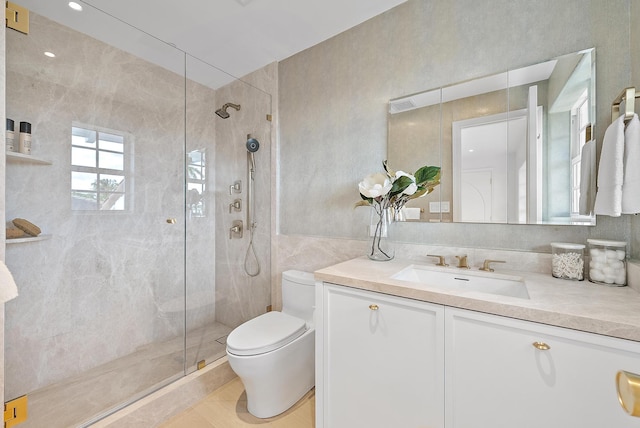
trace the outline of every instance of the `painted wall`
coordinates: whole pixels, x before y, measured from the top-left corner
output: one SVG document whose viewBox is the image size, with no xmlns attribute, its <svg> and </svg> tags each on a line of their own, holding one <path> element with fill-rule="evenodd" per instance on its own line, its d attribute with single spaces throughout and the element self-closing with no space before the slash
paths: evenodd
<svg viewBox="0 0 640 428">
<path fill-rule="evenodd" d="M 448 2 L 409 0 L 408 2 L 318 45 L 282 61 L 279 68 L 280 125 L 279 228 L 279 247 L 283 269 L 301 259 L 294 253 L 306 244 L 313 247 L 303 265 L 311 270 L 358 253 L 359 241 L 366 239 L 367 208 L 352 209 L 358 198 L 357 183 L 369 173 L 381 171 L 380 163 L 386 156 L 387 121 L 386 110 L 389 99 L 489 74 L 498 70 L 539 62 L 553 57 L 591 47 L 597 48 L 597 120 L 596 137 L 600 142 L 610 119 L 610 102 L 630 80 L 631 66 L 629 31 L 629 1 L 619 1 L 614 8 L 608 0 L 529 1 L 525 0 L 485 2 L 458 0 Z M 584 242 L 591 237 L 629 240 L 631 219 L 627 216 L 622 218 L 598 217 L 596 227 L 562 226 L 449 224 L 399 224 L 395 235 L 400 241 L 435 245 L 494 248 L 547 252 L 551 241 Z M 317 245 L 337 245 L 352 249 L 337 256 L 318 249 Z"/>
</svg>

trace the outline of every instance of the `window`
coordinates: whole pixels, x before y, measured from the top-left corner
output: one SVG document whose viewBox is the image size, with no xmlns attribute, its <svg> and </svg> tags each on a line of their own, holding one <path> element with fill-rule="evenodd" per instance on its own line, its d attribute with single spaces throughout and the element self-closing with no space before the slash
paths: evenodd
<svg viewBox="0 0 640 428">
<path fill-rule="evenodd" d="M 71 188 L 72 210 L 93 211 L 121 211 L 128 210 L 127 194 L 125 137 L 124 133 L 110 132 L 74 126 L 72 130 L 71 153 Z"/>
<path fill-rule="evenodd" d="M 581 152 L 583 147 L 586 142 L 586 129 L 590 122 L 589 117 L 589 107 L 586 89 L 574 106 L 571 112 L 572 131 L 571 135 L 571 216 L 579 215 L 580 188 L 581 166 Z"/>
<path fill-rule="evenodd" d="M 188 153 L 187 166 L 187 198 L 188 212 L 191 217 L 205 217 L 205 204 L 203 196 L 206 188 L 206 155 L 205 150 L 195 150 Z"/>
</svg>

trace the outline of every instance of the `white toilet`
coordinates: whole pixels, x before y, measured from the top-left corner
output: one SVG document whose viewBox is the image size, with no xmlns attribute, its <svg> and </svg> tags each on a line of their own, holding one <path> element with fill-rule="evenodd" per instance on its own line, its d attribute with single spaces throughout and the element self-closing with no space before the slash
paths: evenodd
<svg viewBox="0 0 640 428">
<path fill-rule="evenodd" d="M 282 312 L 275 311 L 266 313 L 244 323 L 233 330 L 227 338 L 227 353 L 230 366 L 243 382 L 246 391 L 248 412 L 259 418 L 268 418 L 286 411 L 315 385 L 314 359 L 315 355 L 315 329 L 314 322 L 315 290 L 313 273 L 290 270 L 282 273 L 282 295 L 283 307 Z"/>
</svg>

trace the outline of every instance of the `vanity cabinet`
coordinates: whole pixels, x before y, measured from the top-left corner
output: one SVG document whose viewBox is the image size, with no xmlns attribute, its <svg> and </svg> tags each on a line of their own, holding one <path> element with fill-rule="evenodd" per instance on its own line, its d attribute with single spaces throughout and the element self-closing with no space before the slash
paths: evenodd
<svg viewBox="0 0 640 428">
<path fill-rule="evenodd" d="M 444 428 L 444 310 L 443 306 L 325 283 L 317 292 L 318 330 L 316 346 L 317 376 L 317 427 L 343 428 L 364 427 L 370 428 L 407 427 Z"/>
<path fill-rule="evenodd" d="M 503 317 L 447 307 L 445 313 L 445 379 L 447 428 L 489 427 L 496 428 L 528 427 L 567 428 L 640 427 L 640 420 L 625 413 L 618 402 L 615 379 L 618 370 L 640 371 L 640 343 Z"/>
</svg>

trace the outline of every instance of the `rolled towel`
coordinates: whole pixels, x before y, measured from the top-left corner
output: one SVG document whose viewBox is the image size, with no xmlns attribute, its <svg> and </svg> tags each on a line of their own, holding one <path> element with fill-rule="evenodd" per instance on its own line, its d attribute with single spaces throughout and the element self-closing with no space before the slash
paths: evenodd
<svg viewBox="0 0 640 428">
<path fill-rule="evenodd" d="M 17 218 L 12 221 L 14 225 L 28 234 L 35 237 L 41 233 L 41 229 L 37 226 L 30 222 L 21 218 Z"/>
<path fill-rule="evenodd" d="M 6 238 L 9 239 L 13 239 L 20 238 L 26 236 L 26 234 L 23 230 L 15 228 L 6 228 Z"/>
</svg>

